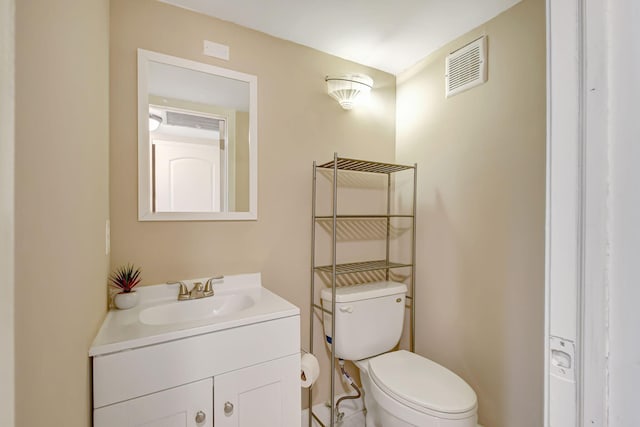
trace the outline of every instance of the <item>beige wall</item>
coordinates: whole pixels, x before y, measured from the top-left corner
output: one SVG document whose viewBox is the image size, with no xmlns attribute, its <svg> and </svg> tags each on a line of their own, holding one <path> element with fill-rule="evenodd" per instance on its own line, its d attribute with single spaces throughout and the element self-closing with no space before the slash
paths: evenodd
<svg viewBox="0 0 640 427">
<path fill-rule="evenodd" d="M 109 258 L 105 254 L 105 222 L 108 217 L 108 0 L 76 1 L 70 0 L 48 1 L 22 0 L 16 3 L 16 197 L 15 256 L 16 304 L 16 425 L 22 427 L 47 426 L 89 426 L 91 410 L 90 373 L 88 349 L 106 310 L 106 280 Z"/>
<path fill-rule="evenodd" d="M 441 49 L 398 77 L 397 102 L 397 162 L 419 162 L 417 270 L 417 352 L 449 367 L 470 383 L 478 394 L 480 422 L 488 427 L 538 427 L 542 425 L 543 409 L 544 240 L 545 148 L 545 5 L 543 0 L 525 0 L 498 17 Z M 444 98 L 444 55 L 484 34 L 488 35 L 489 79 L 486 84 L 448 99 Z"/>
<path fill-rule="evenodd" d="M 387 74 L 229 23 L 150 0 L 111 0 L 111 173 L 112 267 L 132 261 L 143 268 L 143 284 L 161 283 L 168 280 L 201 277 L 217 273 L 262 272 L 265 286 L 302 308 L 302 343 L 306 348 L 308 340 L 309 269 L 312 161 L 330 160 L 335 150 L 346 156 L 364 157 L 376 160 L 393 160 L 395 135 L 395 78 Z M 142 48 L 258 75 L 258 112 L 259 192 L 258 220 L 245 222 L 137 222 L 137 135 L 136 48 Z M 376 87 L 370 107 L 345 112 L 326 93 L 325 74 L 363 71 L 375 78 Z M 203 56 L 202 51 L 204 39 L 230 46 L 230 61 Z"/>
</svg>

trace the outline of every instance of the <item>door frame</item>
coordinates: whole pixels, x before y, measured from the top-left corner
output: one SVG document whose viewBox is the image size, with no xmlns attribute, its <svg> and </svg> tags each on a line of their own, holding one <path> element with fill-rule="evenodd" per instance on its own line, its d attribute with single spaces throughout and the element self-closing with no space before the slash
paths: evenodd
<svg viewBox="0 0 640 427">
<path fill-rule="evenodd" d="M 608 129 L 607 108 L 608 104 L 607 59 L 607 0 L 585 0 L 561 1 L 547 0 L 547 189 L 545 311 L 545 426 L 607 426 L 607 356 L 606 352 L 608 303 L 609 236 L 607 227 L 609 203 L 608 188 L 609 167 L 608 158 Z M 551 337 L 559 337 L 574 345 L 575 352 L 570 380 L 553 374 Z"/>
<path fill-rule="evenodd" d="M 14 197 L 15 107 L 15 0 L 0 0 L 0 168 L 0 341 L 2 348 L 0 352 L 0 426 L 15 426 L 15 377 L 14 280 Z"/>
</svg>

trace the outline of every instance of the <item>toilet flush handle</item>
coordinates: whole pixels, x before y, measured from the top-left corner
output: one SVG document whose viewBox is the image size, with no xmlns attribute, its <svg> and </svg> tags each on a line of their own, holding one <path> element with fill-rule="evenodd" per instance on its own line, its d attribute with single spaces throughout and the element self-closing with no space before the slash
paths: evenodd
<svg viewBox="0 0 640 427">
<path fill-rule="evenodd" d="M 339 308 L 340 311 L 344 313 L 352 313 L 353 311 L 353 307 L 349 305 L 350 306 L 343 306 Z"/>
</svg>

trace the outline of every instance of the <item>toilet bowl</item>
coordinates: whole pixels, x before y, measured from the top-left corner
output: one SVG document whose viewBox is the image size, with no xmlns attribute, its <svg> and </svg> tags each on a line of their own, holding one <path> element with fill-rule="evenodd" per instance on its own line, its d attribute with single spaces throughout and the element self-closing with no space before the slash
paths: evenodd
<svg viewBox="0 0 640 427">
<path fill-rule="evenodd" d="M 405 284 L 389 281 L 378 282 L 335 288 L 335 308 L 333 304 L 333 292 L 329 289 L 322 289 L 321 294 L 322 304 L 326 309 L 323 315 L 327 345 L 334 348 L 334 357 L 353 361 L 360 370 L 367 412 L 367 427 L 403 427 L 408 426 L 431 427 L 477 427 L 477 397 L 472 388 L 457 375 L 440 365 L 423 357 L 405 350 L 391 351 L 398 343 L 403 329 L 405 300 L 407 289 Z M 335 340 L 331 333 L 335 328 Z"/>
<path fill-rule="evenodd" d="M 477 427 L 477 399 L 473 390 L 457 375 L 432 361 L 410 352 L 401 350 L 354 362 L 359 369 L 365 397 L 367 427 L 406 427 L 410 426 L 431 427 Z"/>
</svg>

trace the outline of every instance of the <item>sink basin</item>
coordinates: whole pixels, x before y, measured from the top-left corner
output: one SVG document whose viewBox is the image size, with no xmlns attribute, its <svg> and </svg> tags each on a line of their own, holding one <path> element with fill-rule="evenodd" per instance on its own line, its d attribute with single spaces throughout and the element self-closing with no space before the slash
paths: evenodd
<svg viewBox="0 0 640 427">
<path fill-rule="evenodd" d="M 149 325 L 163 325 L 208 319 L 213 317 L 226 316 L 246 309 L 254 305 L 255 301 L 249 296 L 245 294 L 232 294 L 228 295 L 217 295 L 210 297 L 195 300 L 183 301 L 176 301 L 169 303 L 151 307 L 141 310 L 139 314 L 139 319 L 141 323 Z"/>
</svg>

